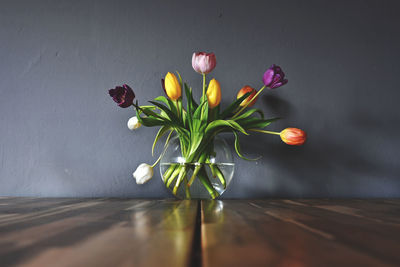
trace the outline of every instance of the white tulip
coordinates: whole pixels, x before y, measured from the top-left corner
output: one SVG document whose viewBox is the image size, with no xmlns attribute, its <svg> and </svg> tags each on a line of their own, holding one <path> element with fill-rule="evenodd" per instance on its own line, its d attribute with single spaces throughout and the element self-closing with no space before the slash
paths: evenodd
<svg viewBox="0 0 400 267">
<path fill-rule="evenodd" d="M 133 172 L 133 176 L 136 180 L 136 183 L 139 184 L 143 184 L 150 180 L 152 178 L 153 174 L 153 168 L 149 164 L 143 163 L 139 165 L 134 173 Z"/>
<path fill-rule="evenodd" d="M 128 128 L 131 130 L 137 129 L 138 128 L 142 126 L 143 125 L 139 122 L 137 117 L 135 116 L 131 118 L 130 118 L 127 123 Z"/>
</svg>

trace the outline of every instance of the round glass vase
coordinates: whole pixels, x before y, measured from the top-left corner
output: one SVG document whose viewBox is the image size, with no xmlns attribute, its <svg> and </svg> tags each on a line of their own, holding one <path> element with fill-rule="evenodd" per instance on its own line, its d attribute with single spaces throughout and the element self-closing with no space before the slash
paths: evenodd
<svg viewBox="0 0 400 267">
<path fill-rule="evenodd" d="M 193 162 L 189 162 L 182 156 L 180 142 L 178 137 L 174 137 L 169 142 L 160 161 L 160 167 L 161 177 L 165 185 L 174 196 L 180 199 L 215 199 L 224 193 L 229 185 L 232 179 L 234 171 L 234 165 L 231 151 L 225 140 L 219 137 L 215 137 L 213 141 L 213 152 L 205 163 Z"/>
</svg>

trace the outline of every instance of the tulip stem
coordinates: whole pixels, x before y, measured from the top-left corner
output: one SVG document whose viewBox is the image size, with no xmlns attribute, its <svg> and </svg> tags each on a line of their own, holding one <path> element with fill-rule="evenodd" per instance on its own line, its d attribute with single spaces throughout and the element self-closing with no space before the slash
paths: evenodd
<svg viewBox="0 0 400 267">
<path fill-rule="evenodd" d="M 251 104 L 254 99 L 256 99 L 256 98 L 266 87 L 265 85 L 250 99 L 252 100 L 249 100 L 237 113 L 231 118 L 233 119 L 239 115 L 240 115 L 241 112 L 250 104 Z"/>
<path fill-rule="evenodd" d="M 282 133 L 278 132 L 271 131 L 256 129 L 249 129 L 247 130 L 257 132 L 269 134 L 279 135 Z"/>
<path fill-rule="evenodd" d="M 214 199 L 219 196 L 219 194 L 214 188 L 212 184 L 208 178 L 206 173 L 204 169 L 200 169 L 202 170 L 198 173 L 198 177 L 200 181 L 207 190 L 211 197 Z"/>
<path fill-rule="evenodd" d="M 176 195 L 177 193 L 177 191 L 183 179 L 186 175 L 186 167 L 184 164 L 180 170 L 179 175 L 176 181 L 175 185 L 173 189 L 173 194 Z"/>
<path fill-rule="evenodd" d="M 180 165 L 178 165 L 174 171 L 170 176 L 167 182 L 167 187 L 169 188 L 171 184 L 180 172 L 180 170 L 182 166 Z"/>
<path fill-rule="evenodd" d="M 175 169 L 177 165 L 176 164 L 172 164 L 165 172 L 163 176 L 164 182 L 166 184 L 170 176 L 173 172 Z"/>
<path fill-rule="evenodd" d="M 206 81 L 206 74 L 203 73 L 202 75 L 203 77 L 203 93 L 202 96 L 204 102 L 205 100 L 205 95 Z"/>
<path fill-rule="evenodd" d="M 185 194 L 187 199 L 191 199 L 191 195 L 187 179 L 186 175 L 185 174 L 184 178 Z"/>
<path fill-rule="evenodd" d="M 212 166 L 216 169 L 214 171 L 216 172 L 217 176 L 219 179 L 224 188 L 225 190 L 226 188 L 226 181 L 224 176 L 222 172 L 218 167 L 219 166 Z"/>
</svg>

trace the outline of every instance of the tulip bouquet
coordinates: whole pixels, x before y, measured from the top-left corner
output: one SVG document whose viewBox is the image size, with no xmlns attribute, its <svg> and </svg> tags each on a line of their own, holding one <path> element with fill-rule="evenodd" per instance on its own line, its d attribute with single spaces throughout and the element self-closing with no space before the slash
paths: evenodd
<svg viewBox="0 0 400 267">
<path fill-rule="evenodd" d="M 181 186 L 185 187 L 186 197 L 190 198 L 190 187 L 195 179 L 199 179 L 201 183 L 207 190 L 212 199 L 216 198 L 219 194 L 214 188 L 205 170 L 205 163 L 210 163 L 214 154 L 214 139 L 219 133 L 232 132 L 235 138 L 234 147 L 238 156 L 247 160 L 252 160 L 241 154 L 238 133 L 247 135 L 251 132 L 257 132 L 266 134 L 279 135 L 284 143 L 291 145 L 302 145 L 306 139 L 305 131 L 295 128 L 287 128 L 280 132 L 268 131 L 264 129 L 278 118 L 265 118 L 263 112 L 256 108 L 251 108 L 256 102 L 258 97 L 266 88 L 275 89 L 287 83 L 284 72 L 279 66 L 273 65 L 263 74 L 263 85 L 258 91 L 249 86 L 245 86 L 239 91 L 235 100 L 223 110 L 220 106 L 221 98 L 221 90 L 220 83 L 214 78 L 209 81 L 207 87 L 207 75 L 216 67 L 216 56 L 212 53 L 193 53 L 192 62 L 193 69 L 201 75 L 203 80 L 202 95 L 198 103 L 192 96 L 192 88 L 185 83 L 179 73 L 175 74 L 168 72 L 161 83 L 166 96 L 158 96 L 153 101 L 149 101 L 151 105 L 140 105 L 134 101 L 135 95 L 132 89 L 126 84 L 109 90 L 109 94 L 120 107 L 125 108 L 133 106 L 137 115 L 128 120 L 128 128 L 132 130 L 136 129 L 143 125 L 149 127 L 160 127 L 153 143 L 152 152 L 162 136 L 166 135 L 165 147 L 170 140 L 174 132 L 179 139 L 181 154 L 184 160 L 183 164 L 172 164 L 163 174 L 163 180 L 167 187 L 171 187 L 172 191 L 175 195 Z M 142 162 L 133 174 L 138 184 L 143 184 L 153 177 L 153 167 L 158 164 L 162 157 L 162 153 L 152 166 Z M 214 177 L 218 177 L 222 186 L 226 186 L 225 177 L 217 165 L 207 165 Z M 182 90 L 187 98 L 184 103 Z M 190 166 L 184 163 L 195 163 Z M 191 176 L 187 175 L 190 169 Z"/>
</svg>

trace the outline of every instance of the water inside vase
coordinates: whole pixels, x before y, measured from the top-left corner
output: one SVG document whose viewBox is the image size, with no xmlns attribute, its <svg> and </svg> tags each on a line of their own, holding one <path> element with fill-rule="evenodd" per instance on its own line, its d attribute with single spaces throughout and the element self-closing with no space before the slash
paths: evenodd
<svg viewBox="0 0 400 267">
<path fill-rule="evenodd" d="M 175 163 L 164 163 L 166 162 L 160 164 L 160 169 L 162 178 L 165 184 L 169 184 L 168 188 L 172 193 L 179 176 L 172 177 L 171 174 L 166 181 L 165 175 L 170 168 L 174 168 L 176 170 L 180 165 L 181 169 L 185 165 L 186 175 L 182 177 L 182 181 L 176 192 L 175 196 L 181 199 L 189 199 L 188 190 L 191 199 L 209 199 L 213 197 L 210 193 L 209 187 L 205 186 L 208 180 L 212 187 L 217 193 L 215 197 L 222 195 L 225 192 L 231 181 L 234 173 L 234 163 Z M 190 181 L 193 175 L 194 168 L 201 165 L 201 167 L 199 172 L 193 180 L 191 186 L 186 186 Z M 221 175 L 215 175 L 215 171 L 216 167 L 222 174 L 224 179 L 221 179 Z"/>
</svg>

